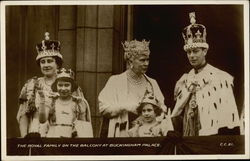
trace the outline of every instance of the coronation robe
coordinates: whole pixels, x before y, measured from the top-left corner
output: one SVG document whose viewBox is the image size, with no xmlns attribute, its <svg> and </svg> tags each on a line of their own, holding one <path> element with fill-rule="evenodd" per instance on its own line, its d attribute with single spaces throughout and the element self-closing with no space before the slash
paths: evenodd
<svg viewBox="0 0 250 161">
<path fill-rule="evenodd" d="M 176 103 L 171 116 L 173 118 L 184 114 L 183 127 L 184 136 L 194 136 L 211 135 L 218 134 L 218 129 L 226 127 L 232 129 L 240 125 L 238 111 L 233 92 L 233 77 L 228 73 L 216 68 L 209 64 L 208 64 L 197 74 L 193 68 L 189 73 L 183 75 L 177 82 L 175 88 L 175 97 Z M 191 89 L 192 83 L 195 87 Z"/>
</svg>

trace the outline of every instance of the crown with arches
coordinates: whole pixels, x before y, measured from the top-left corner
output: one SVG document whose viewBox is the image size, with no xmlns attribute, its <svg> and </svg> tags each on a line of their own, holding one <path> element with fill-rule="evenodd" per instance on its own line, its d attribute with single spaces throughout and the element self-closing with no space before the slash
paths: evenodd
<svg viewBox="0 0 250 161">
<path fill-rule="evenodd" d="M 183 32 L 182 33 L 183 38 L 185 43 L 184 48 L 185 51 L 195 48 L 199 47 L 208 49 L 209 47 L 209 46 L 206 41 L 206 35 L 207 37 L 206 28 L 204 25 L 200 24 L 196 24 L 196 19 L 195 12 L 190 12 L 192 13 L 189 13 L 190 22 L 191 24 L 184 28 Z"/>
<path fill-rule="evenodd" d="M 36 45 L 36 49 L 38 54 L 36 58 L 36 60 L 38 60 L 44 57 L 51 56 L 56 56 L 62 59 L 63 58 L 60 52 L 60 42 L 56 40 L 50 40 L 49 33 L 50 32 L 45 32 L 45 39 L 40 43 Z"/>
</svg>

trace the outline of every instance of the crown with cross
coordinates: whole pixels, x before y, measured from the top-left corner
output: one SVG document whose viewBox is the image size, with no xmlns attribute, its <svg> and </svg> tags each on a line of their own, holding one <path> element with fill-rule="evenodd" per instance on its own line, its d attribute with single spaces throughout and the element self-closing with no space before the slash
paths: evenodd
<svg viewBox="0 0 250 161">
<path fill-rule="evenodd" d="M 73 80 L 74 80 L 74 74 L 73 70 L 69 69 L 62 68 L 58 70 L 57 71 L 57 79 L 60 78 L 69 78 Z"/>
<path fill-rule="evenodd" d="M 56 40 L 50 40 L 49 33 L 47 32 L 45 32 L 45 39 L 40 43 L 36 45 L 36 49 L 38 54 L 36 58 L 36 60 L 38 60 L 44 57 L 51 56 L 56 56 L 62 59 L 63 58 L 61 54 L 60 53 L 60 42 Z"/>
<path fill-rule="evenodd" d="M 195 48 L 199 47 L 208 49 L 209 47 L 209 46 L 206 41 L 206 35 L 207 35 L 206 31 L 206 27 L 204 25 L 200 24 L 196 24 L 196 19 L 195 12 L 190 12 L 192 13 L 189 13 L 190 22 L 191 24 L 184 28 L 183 32 L 182 33 L 183 38 L 185 42 L 184 49 L 186 51 Z"/>
</svg>

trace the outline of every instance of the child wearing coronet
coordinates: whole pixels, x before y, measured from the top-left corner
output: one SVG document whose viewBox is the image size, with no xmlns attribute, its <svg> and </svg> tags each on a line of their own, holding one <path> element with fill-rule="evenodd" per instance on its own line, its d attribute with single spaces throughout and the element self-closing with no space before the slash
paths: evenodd
<svg viewBox="0 0 250 161">
<path fill-rule="evenodd" d="M 52 91 L 58 93 L 57 95 L 53 96 L 51 106 L 44 105 L 44 101 L 41 101 L 39 108 L 39 121 L 42 123 L 49 121 L 49 129 L 46 137 L 68 137 L 66 138 L 75 137 L 93 137 L 93 133 L 92 129 L 91 122 L 86 121 L 86 114 L 87 108 L 85 102 L 80 98 L 73 96 L 72 94 L 78 87 L 74 80 L 74 74 L 72 70 L 67 70 L 63 68 L 57 71 L 57 77 L 55 81 L 52 85 Z M 45 97 L 42 91 L 38 92 L 42 100 Z"/>
<path fill-rule="evenodd" d="M 159 102 L 155 97 L 151 96 L 146 96 L 142 101 L 137 109 L 138 114 L 140 115 L 138 119 L 134 122 L 134 127 L 133 127 L 128 131 L 128 135 L 131 137 L 155 137 L 166 136 L 168 131 L 173 129 L 171 122 L 171 120 L 167 120 L 166 118 L 162 119 L 157 119 L 158 116 L 164 115 L 162 109 L 159 105 Z"/>
</svg>

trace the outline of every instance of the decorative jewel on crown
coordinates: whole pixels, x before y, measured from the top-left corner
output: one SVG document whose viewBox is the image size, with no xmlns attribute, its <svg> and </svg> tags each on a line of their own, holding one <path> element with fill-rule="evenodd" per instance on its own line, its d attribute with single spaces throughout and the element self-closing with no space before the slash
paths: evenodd
<svg viewBox="0 0 250 161">
<path fill-rule="evenodd" d="M 141 51 L 149 51 L 149 45 L 150 41 L 146 41 L 144 38 L 142 41 L 137 41 L 136 39 L 131 41 L 126 41 L 123 43 L 122 44 L 125 51 L 126 52 Z"/>
<path fill-rule="evenodd" d="M 45 39 L 40 43 L 36 45 L 36 49 L 38 54 L 36 58 L 36 60 L 40 60 L 38 59 L 49 56 L 56 56 L 62 59 L 62 55 L 60 53 L 60 42 L 56 40 L 50 40 L 49 33 L 47 32 L 45 32 Z"/>
<path fill-rule="evenodd" d="M 57 71 L 57 79 L 60 78 L 69 78 L 74 80 L 74 74 L 73 70 L 69 69 L 62 68 L 58 70 Z"/>
<path fill-rule="evenodd" d="M 200 24 L 196 24 L 195 13 L 196 12 L 193 12 L 189 13 L 190 22 L 191 24 L 189 26 L 185 27 L 182 33 L 183 38 L 185 43 L 184 48 L 185 51 L 195 48 L 199 47 L 208 49 L 209 47 L 209 46 L 206 41 L 206 35 L 207 35 L 206 31 L 206 27 L 204 25 Z"/>
</svg>

